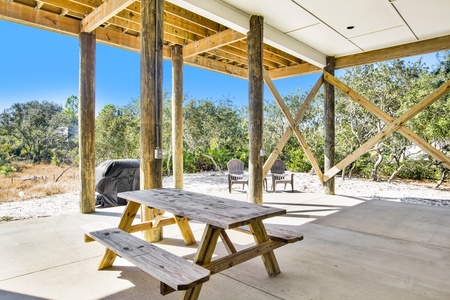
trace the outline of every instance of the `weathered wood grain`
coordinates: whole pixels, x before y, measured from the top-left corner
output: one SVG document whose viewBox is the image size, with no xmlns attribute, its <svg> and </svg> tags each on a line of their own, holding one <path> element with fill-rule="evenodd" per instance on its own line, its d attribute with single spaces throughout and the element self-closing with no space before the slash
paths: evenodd
<svg viewBox="0 0 450 300">
<path fill-rule="evenodd" d="M 270 224 L 265 224 L 265 228 L 269 239 L 281 241 L 285 243 L 292 243 L 303 240 L 303 234 L 298 233 L 293 231 L 282 228 L 276 225 Z M 249 234 L 253 234 L 248 226 L 242 226 L 240 227 L 234 228 L 234 230 Z"/>
<path fill-rule="evenodd" d="M 169 188 L 160 188 L 156 189 L 133 191 L 119 193 L 118 196 L 128 200 L 148 206 L 168 211 L 176 215 L 199 221 L 226 229 L 230 229 L 256 221 L 285 214 L 287 210 L 278 208 L 258 205 L 246 202 L 234 200 L 187 191 Z"/>
<path fill-rule="evenodd" d="M 187 290 L 209 280 L 210 275 L 210 271 L 202 267 L 192 263 L 167 251 L 145 241 L 118 228 L 112 228 L 92 231 L 92 228 L 85 233 L 118 255 L 132 263 L 160 281 L 163 282 L 175 290 Z"/>
</svg>

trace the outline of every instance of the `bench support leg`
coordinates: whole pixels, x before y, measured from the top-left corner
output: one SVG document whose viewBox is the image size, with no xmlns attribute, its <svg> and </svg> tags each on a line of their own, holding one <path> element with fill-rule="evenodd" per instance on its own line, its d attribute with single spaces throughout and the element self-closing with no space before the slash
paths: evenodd
<svg viewBox="0 0 450 300">
<path fill-rule="evenodd" d="M 269 277 L 274 277 L 281 272 L 276 258 L 273 251 L 269 252 L 261 256 Z M 269 239 L 262 221 L 258 221 L 249 224 L 255 240 L 256 244 L 260 244 L 269 241 Z"/>
<path fill-rule="evenodd" d="M 208 224 L 205 229 L 200 245 L 194 258 L 194 262 L 198 265 L 202 266 L 211 262 L 212 256 L 214 252 L 216 245 L 222 229 Z M 200 284 L 195 287 L 191 289 L 184 292 L 183 296 L 183 300 L 194 300 L 198 299 L 202 286 L 202 284 Z"/>
<path fill-rule="evenodd" d="M 136 216 L 138 210 L 141 204 L 129 201 L 123 214 L 118 227 L 126 232 L 129 232 L 131 226 Z M 112 250 L 106 249 L 105 253 L 101 262 L 98 268 L 98 270 L 104 269 L 112 266 L 114 262 L 117 255 Z"/>
</svg>

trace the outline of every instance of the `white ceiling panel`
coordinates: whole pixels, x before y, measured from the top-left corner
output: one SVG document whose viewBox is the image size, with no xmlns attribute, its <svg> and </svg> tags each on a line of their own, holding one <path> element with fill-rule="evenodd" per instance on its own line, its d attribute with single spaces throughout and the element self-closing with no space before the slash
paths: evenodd
<svg viewBox="0 0 450 300">
<path fill-rule="evenodd" d="M 374 50 L 381 49 L 432 38 L 450 36 L 450 0 L 270 0 L 166 0 L 211 19 L 237 31 L 244 33 L 248 32 L 249 17 L 254 14 L 263 16 L 266 24 L 264 31 L 264 42 L 313 64 L 319 67 L 324 67 L 326 56 L 344 56 Z M 443 44 L 441 48 L 448 49 Z M 352 30 L 347 28 L 353 26 Z"/>
<path fill-rule="evenodd" d="M 337 1 L 321 0 L 293 0 L 297 3 L 326 24 L 344 36 L 350 38 L 383 30 L 399 26 L 403 24 L 402 20 L 395 11 L 395 10 L 387 0 L 341 0 Z M 351 30 L 347 29 L 348 26 L 354 26 Z"/>
<path fill-rule="evenodd" d="M 320 22 L 314 17 L 290 0 L 277 0 L 277 5 L 274 5 L 274 0 L 249 0 L 245 1 L 239 0 L 224 0 L 224 2 L 250 15 L 260 15 L 264 17 L 265 23 L 284 33 L 296 30 L 302 28 L 314 25 Z"/>
<path fill-rule="evenodd" d="M 338 34 L 327 26 L 323 24 L 317 24 L 319 25 L 312 26 L 299 30 L 289 33 L 288 35 L 303 42 L 312 46 L 317 50 L 328 55 L 333 56 L 338 56 L 351 53 L 352 54 L 361 52 L 361 50 L 345 38 Z"/>
<path fill-rule="evenodd" d="M 426 39 L 450 34 L 450 0 L 397 0 L 392 3 L 397 9 L 406 22 L 419 39 Z"/>
<path fill-rule="evenodd" d="M 365 51 L 375 50 L 376 49 L 408 43 L 416 41 L 415 37 L 406 25 L 377 32 L 370 34 L 364 35 L 350 39 L 352 42 Z"/>
</svg>

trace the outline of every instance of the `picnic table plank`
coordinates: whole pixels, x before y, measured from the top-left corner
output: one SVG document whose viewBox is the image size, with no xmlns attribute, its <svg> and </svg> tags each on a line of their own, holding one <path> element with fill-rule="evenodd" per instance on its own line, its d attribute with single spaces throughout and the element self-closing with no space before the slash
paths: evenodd
<svg viewBox="0 0 450 300">
<path fill-rule="evenodd" d="M 224 198 L 187 191 L 168 188 L 153 189 L 119 193 L 118 196 L 128 200 L 152 207 L 168 211 L 176 215 L 185 217 L 226 229 L 230 229 L 256 221 L 285 214 L 287 210 L 278 208 L 266 206 L 256 205 L 242 201 L 232 200 Z"/>
</svg>

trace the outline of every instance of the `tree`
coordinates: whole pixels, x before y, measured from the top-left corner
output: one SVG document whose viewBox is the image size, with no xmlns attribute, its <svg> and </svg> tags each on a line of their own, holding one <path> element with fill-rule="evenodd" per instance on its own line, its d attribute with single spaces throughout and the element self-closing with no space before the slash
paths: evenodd
<svg viewBox="0 0 450 300">
<path fill-rule="evenodd" d="M 187 149 L 204 157 L 208 158 L 217 170 L 221 170 L 221 166 L 224 166 L 228 160 L 234 157 L 241 157 L 242 153 L 248 154 L 248 132 L 238 110 L 229 99 L 214 102 L 207 100 L 201 100 L 191 99 L 184 105 L 184 117 L 183 136 Z"/>
<path fill-rule="evenodd" d="M 323 105 L 319 104 L 324 98 L 318 95 L 308 108 L 299 124 L 299 127 L 303 134 L 311 150 L 317 159 L 323 161 Z M 282 113 L 278 104 L 274 100 L 266 101 L 264 108 L 264 130 L 263 134 L 264 148 L 271 152 L 274 149 L 289 126 L 288 121 Z M 292 135 L 281 152 L 280 157 L 285 162 L 288 169 L 294 171 L 311 171 L 312 165 L 303 150 L 296 137 Z M 289 110 L 291 115 L 295 116 L 306 99 L 307 93 L 302 94 L 298 93 L 291 93 L 282 98 Z"/>
<path fill-rule="evenodd" d="M 11 151 L 14 155 L 21 156 L 36 162 L 45 161 L 49 162 L 52 158 L 60 152 L 65 152 L 69 147 L 68 131 L 73 126 L 71 118 L 64 114 L 62 106 L 51 102 L 45 101 L 41 102 L 35 101 L 13 104 L 11 108 L 5 110 L 0 116 L 0 131 L 3 139 L 9 142 Z"/>
<path fill-rule="evenodd" d="M 96 162 L 99 163 L 108 159 L 121 159 L 125 158 L 134 159 L 139 159 L 139 149 L 140 137 L 139 132 L 140 126 L 139 119 L 138 100 L 134 100 L 133 102 L 123 107 L 117 107 L 111 104 L 105 105 L 100 112 L 96 120 L 96 137 L 95 141 L 96 145 Z"/>
<path fill-rule="evenodd" d="M 450 95 L 448 92 L 432 105 L 416 117 L 410 121 L 410 127 L 424 139 L 448 156 L 450 155 L 450 118 L 448 117 L 450 110 Z M 446 51 L 441 58 L 438 55 L 439 62 L 432 70 L 429 74 L 420 81 L 420 94 L 416 95 L 418 97 L 424 97 L 450 79 L 450 51 Z M 439 187 L 448 175 L 450 171 L 441 164 L 427 155 L 426 159 L 430 164 L 435 166 L 439 179 L 436 187 Z"/>
<path fill-rule="evenodd" d="M 347 69 L 342 80 L 357 92 L 371 101 L 381 109 L 396 119 L 421 99 L 420 97 L 411 97 L 416 96 L 422 91 L 419 79 L 426 75 L 427 69 L 421 60 L 411 63 L 400 60 L 391 61 Z M 385 123 L 367 111 L 357 103 L 344 98 L 342 93 L 338 93 L 338 99 L 336 108 L 339 124 L 343 126 L 338 131 L 339 136 L 338 140 L 343 142 L 344 146 L 349 140 L 353 151 L 373 135 L 380 132 L 384 128 Z M 376 181 L 378 170 L 382 163 L 386 159 L 397 164 L 397 169 L 401 167 L 402 158 L 406 150 L 412 147 L 411 142 L 398 134 L 392 134 L 373 147 L 368 154 L 362 157 L 363 165 L 372 165 L 370 172 L 371 179 Z M 343 151 L 342 147 L 338 150 Z"/>
</svg>

